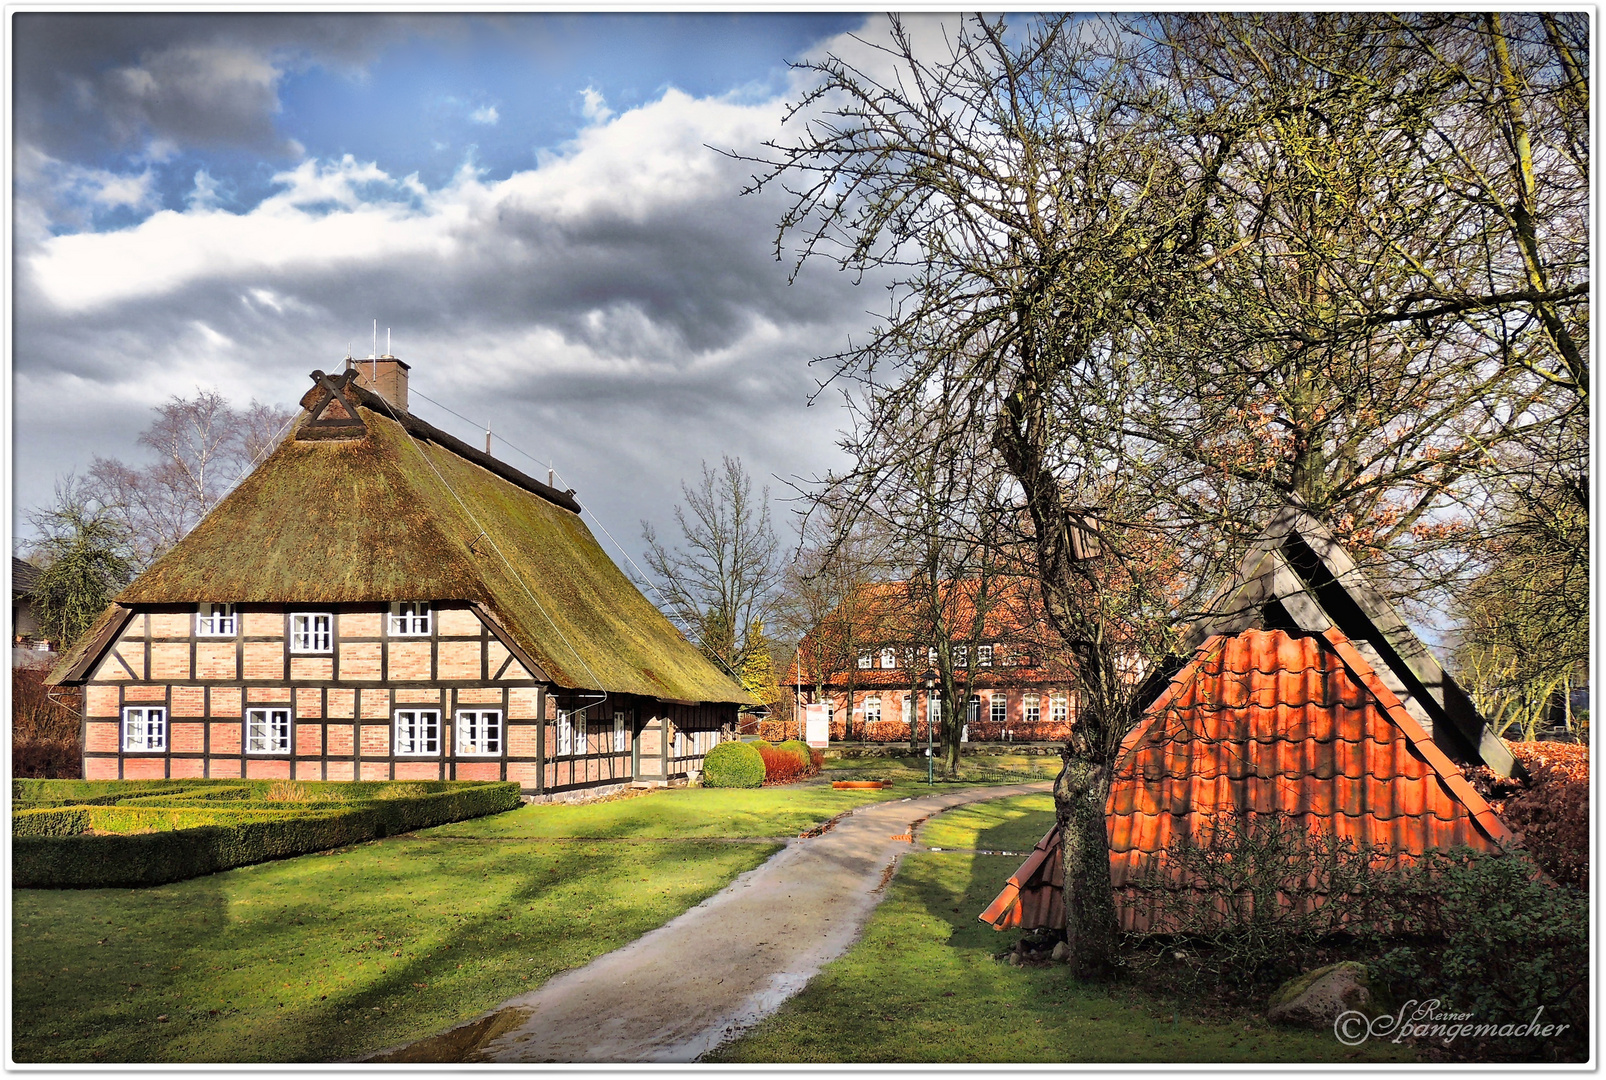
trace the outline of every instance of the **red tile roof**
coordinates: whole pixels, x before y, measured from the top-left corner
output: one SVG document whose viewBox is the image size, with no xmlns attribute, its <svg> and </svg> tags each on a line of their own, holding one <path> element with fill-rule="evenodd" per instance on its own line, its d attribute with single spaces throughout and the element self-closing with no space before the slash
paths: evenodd
<svg viewBox="0 0 1606 1080">
<path fill-rule="evenodd" d="M 1207 639 L 1123 742 L 1106 808 L 1117 910 L 1124 930 L 1146 929 L 1129 883 L 1136 883 L 1177 835 L 1207 836 L 1221 814 L 1287 814 L 1310 827 L 1411 857 L 1434 847 L 1470 846 L 1489 850 L 1511 834 L 1344 635 L 1335 628 L 1322 634 L 1253 630 Z M 1052 832 L 981 917 L 997 927 L 1055 925 L 1064 921 L 1059 892 L 1064 873 L 1046 849 L 1059 847 Z"/>
</svg>

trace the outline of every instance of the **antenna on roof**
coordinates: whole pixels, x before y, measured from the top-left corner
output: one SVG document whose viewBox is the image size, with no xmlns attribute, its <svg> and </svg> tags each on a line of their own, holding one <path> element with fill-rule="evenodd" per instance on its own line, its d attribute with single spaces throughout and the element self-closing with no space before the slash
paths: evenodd
<svg viewBox="0 0 1606 1080">
<path fill-rule="evenodd" d="M 486 429 L 486 453 L 489 455 L 492 449 L 492 433 L 490 424 L 488 421 Z"/>
</svg>

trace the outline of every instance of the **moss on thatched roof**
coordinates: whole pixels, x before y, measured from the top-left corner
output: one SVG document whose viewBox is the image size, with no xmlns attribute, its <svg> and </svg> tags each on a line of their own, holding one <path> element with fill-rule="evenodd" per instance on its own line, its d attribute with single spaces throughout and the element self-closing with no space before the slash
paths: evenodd
<svg viewBox="0 0 1606 1080">
<path fill-rule="evenodd" d="M 455 439 L 420 437 L 428 426 L 402 423 L 378 410 L 379 400 L 362 392 L 359 413 L 368 433 L 360 439 L 286 440 L 201 523 L 115 599 L 123 605 L 213 602 L 300 604 L 418 600 L 467 600 L 485 605 L 509 635 L 559 686 L 686 700 L 750 703 L 750 697 L 700 653 L 639 591 L 604 552 L 578 514 L 454 452 Z"/>
</svg>

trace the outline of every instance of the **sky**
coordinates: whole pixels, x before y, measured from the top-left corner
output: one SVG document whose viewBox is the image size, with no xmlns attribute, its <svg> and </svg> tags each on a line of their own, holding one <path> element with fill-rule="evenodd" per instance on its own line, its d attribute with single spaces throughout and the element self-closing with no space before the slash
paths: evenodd
<svg viewBox="0 0 1606 1080">
<path fill-rule="evenodd" d="M 838 400 L 808 401 L 820 372 L 809 360 L 839 350 L 870 325 L 884 290 L 822 264 L 795 269 L 773 249 L 784 196 L 738 194 L 755 168 L 717 151 L 760 152 L 763 141 L 796 133 L 782 118 L 802 86 L 786 61 L 860 49 L 850 33 L 879 34 L 884 17 L 847 14 L 504 14 L 486 15 L 67 13 L 13 15 L 12 459 L 14 529 L 27 538 L 26 510 L 49 502 L 58 477 L 86 471 L 96 455 L 146 461 L 136 439 L 162 401 L 214 388 L 233 401 L 295 405 L 314 370 L 341 371 L 343 356 L 370 354 L 374 332 L 411 366 L 412 412 L 478 445 L 491 426 L 497 455 L 539 477 L 549 465 L 600 525 L 640 560 L 642 518 L 669 536 L 681 483 L 729 453 L 771 490 L 778 532 L 791 536 L 788 481 L 843 463 L 834 441 L 845 416 Z"/>
</svg>

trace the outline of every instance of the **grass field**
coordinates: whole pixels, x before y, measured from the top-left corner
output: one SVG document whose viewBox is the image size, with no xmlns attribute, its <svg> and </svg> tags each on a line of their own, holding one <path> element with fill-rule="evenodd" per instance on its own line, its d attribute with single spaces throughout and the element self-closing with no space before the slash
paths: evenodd
<svg viewBox="0 0 1606 1080">
<path fill-rule="evenodd" d="M 997 851 L 1029 852 L 1053 825 L 1055 820 L 1053 797 L 1047 793 L 1012 797 L 968 805 L 938 816 L 923 827 L 915 839 L 923 847 L 987 849 Z"/>
<path fill-rule="evenodd" d="M 1059 757 L 1052 755 L 1009 754 L 1005 755 L 969 755 L 961 757 L 959 777 L 949 780 L 936 773 L 935 782 L 939 785 L 964 785 L 1013 783 L 1034 780 L 1052 780 L 1061 767 Z M 924 785 L 927 777 L 927 764 L 924 756 L 903 756 L 890 758 L 827 759 L 824 774 L 831 779 L 876 779 Z"/>
<path fill-rule="evenodd" d="M 910 793 L 896 788 L 880 790 L 835 790 L 825 784 L 750 789 L 712 789 L 692 788 L 661 790 L 650 795 L 577 805 L 531 805 L 511 812 L 439 827 L 419 834 L 429 836 L 550 838 L 557 837 L 637 838 L 754 837 L 789 837 L 857 806 L 904 796 Z"/>
<path fill-rule="evenodd" d="M 1207 1016 L 1135 991 L 1081 987 L 1070 979 L 1064 966 L 1014 968 L 993 956 L 1016 936 L 994 931 L 975 918 L 1021 860 L 1011 857 L 929 853 L 908 856 L 860 942 L 749 1035 L 710 1054 L 704 1060 L 727 1063 L 912 1062 L 1073 1064 L 1225 1062 L 1310 1064 L 1416 1060 L 1403 1048 L 1371 1042 L 1351 1051 L 1327 1034 L 1272 1028 L 1257 1016 Z M 991 828 L 1021 828 L 1020 818 Z M 970 835 L 988 836 L 990 829 L 981 827 Z M 979 815 L 974 807 L 953 814 Z"/>
<path fill-rule="evenodd" d="M 699 902 L 772 854 L 773 845 L 676 842 L 637 844 L 427 842 L 401 837 L 143 890 L 19 890 L 13 893 L 13 1055 L 17 1062 L 262 1062 L 337 1061 L 438 1032 L 638 937 Z"/>
</svg>

